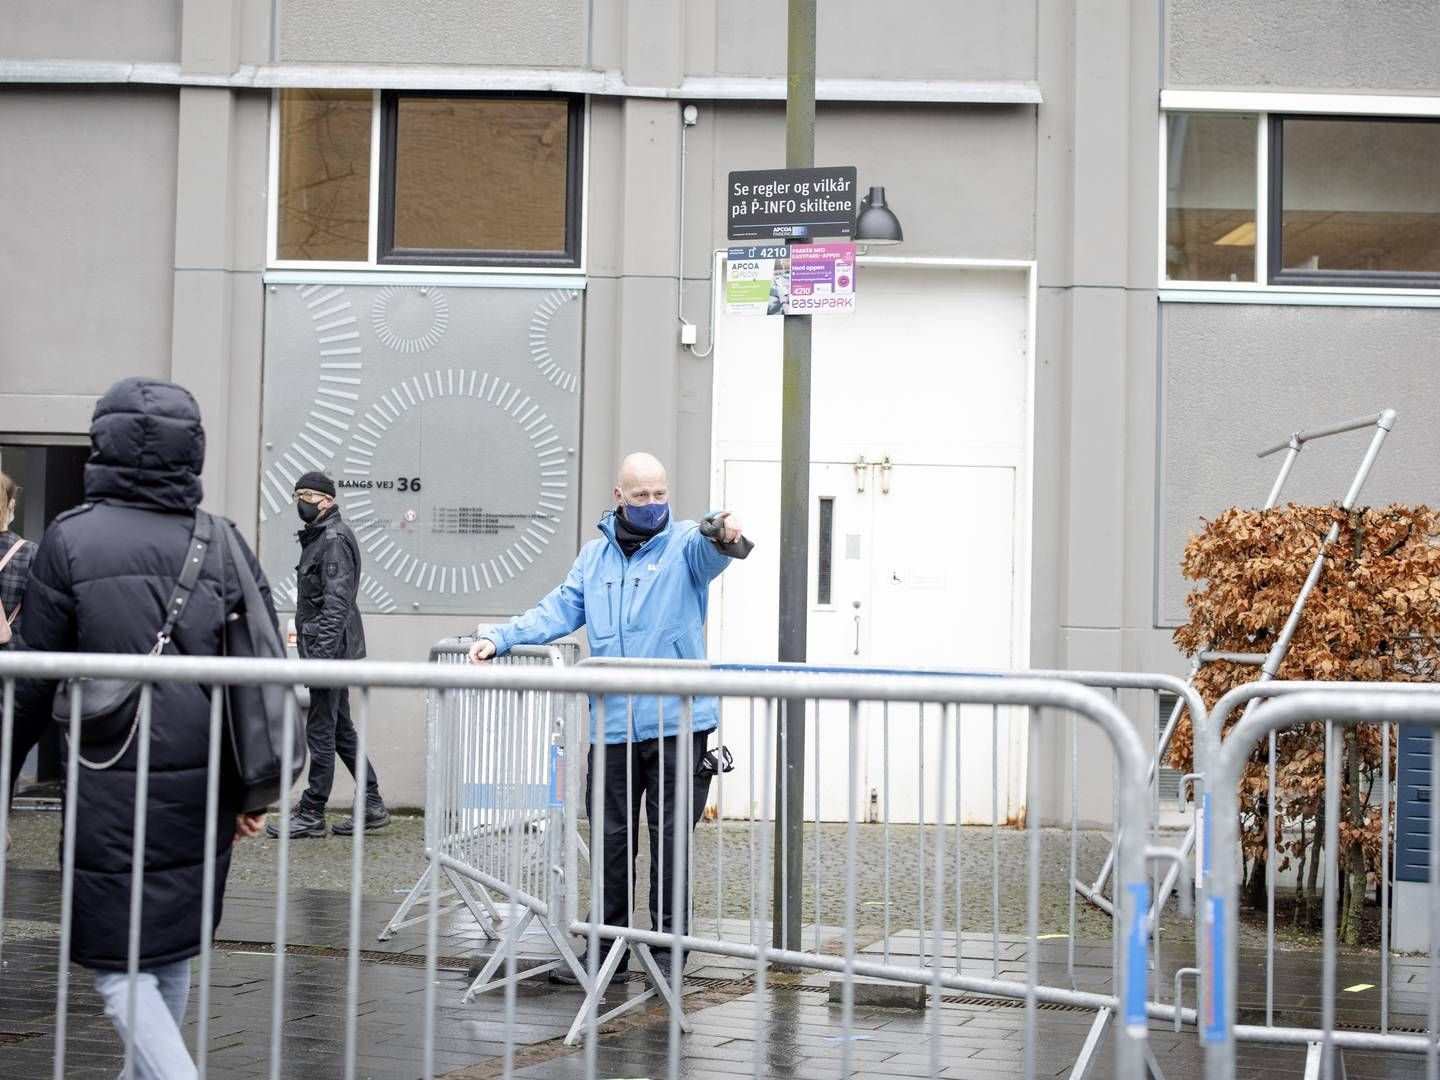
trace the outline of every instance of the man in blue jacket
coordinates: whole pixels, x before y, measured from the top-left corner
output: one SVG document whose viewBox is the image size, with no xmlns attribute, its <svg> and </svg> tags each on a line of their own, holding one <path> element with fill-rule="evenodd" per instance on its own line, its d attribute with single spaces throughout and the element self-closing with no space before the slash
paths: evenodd
<svg viewBox="0 0 1440 1080">
<path fill-rule="evenodd" d="M 714 516 L 715 536 L 706 536 L 696 522 L 671 520 L 666 469 L 649 453 L 634 453 L 623 460 L 613 494 L 616 505 L 597 524 L 602 536 L 584 545 L 563 583 L 528 611 L 483 635 L 470 650 L 471 661 L 486 661 L 518 645 L 549 643 L 585 626 L 592 656 L 702 660 L 709 585 L 731 562 L 749 552 L 738 520 L 726 512 Z M 652 857 L 649 906 L 652 927 L 662 932 L 686 932 L 684 909 L 677 920 L 673 909 L 675 820 L 684 815 L 686 795 L 677 782 L 677 764 L 689 766 L 692 810 L 686 838 L 703 813 L 714 766 L 705 766 L 709 737 L 717 723 L 717 700 L 697 697 L 692 708 L 692 745 L 684 763 L 676 741 L 682 727 L 680 698 L 611 696 L 591 704 L 591 742 L 603 737 L 606 747 L 602 795 L 604 807 L 603 914 L 606 925 L 628 926 L 640 808 L 645 805 Z M 658 949 L 654 955 L 667 977 L 671 953 Z M 596 782 L 592 747 L 589 784 Z"/>
</svg>

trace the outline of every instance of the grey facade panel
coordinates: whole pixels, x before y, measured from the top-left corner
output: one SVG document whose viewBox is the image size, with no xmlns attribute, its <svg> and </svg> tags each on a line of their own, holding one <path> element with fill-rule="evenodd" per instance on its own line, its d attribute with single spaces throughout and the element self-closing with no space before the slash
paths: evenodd
<svg viewBox="0 0 1440 1080">
<path fill-rule="evenodd" d="M 23 214 L 23 229 L 13 219 L 0 248 L 0 295 L 5 295 L 6 331 L 0 341 L 0 364 L 7 393 L 94 395 L 122 375 L 170 375 L 175 227 L 178 98 L 174 91 L 45 88 L 6 90 L 0 101 L 0 184 L 10 214 Z"/>
<path fill-rule="evenodd" d="M 1238 305 L 1165 304 L 1161 310 L 1162 464 L 1158 546 L 1159 616 L 1165 626 L 1184 621 L 1186 584 L 1178 569 L 1187 536 L 1230 505 L 1259 506 L 1265 499 L 1279 466 L 1278 456 L 1258 461 L 1254 452 L 1294 431 L 1394 407 L 1400 416 L 1361 497 L 1362 504 L 1433 503 L 1437 497 L 1433 463 L 1440 459 L 1440 404 L 1434 392 L 1434 343 L 1440 335 L 1440 310 Z M 1342 497 L 1365 449 L 1367 435 L 1358 432 L 1313 443 L 1301 454 L 1284 494 L 1289 501 L 1326 504 Z"/>
<path fill-rule="evenodd" d="M 385 0 L 287 0 L 281 6 L 280 59 L 296 62 L 491 65 L 553 67 L 586 65 L 587 0 L 431 0 L 423 5 L 394 4 Z"/>
<path fill-rule="evenodd" d="M 1440 83 L 1435 60 L 1440 53 L 1440 23 L 1434 3 L 1425 0 L 1167 0 L 1167 87 L 1249 87 L 1359 91 L 1435 92 Z"/>
<path fill-rule="evenodd" d="M 817 122 L 816 164 L 856 166 L 861 193 L 871 186 L 885 186 L 887 202 L 902 222 L 906 241 L 892 253 L 909 257 L 1032 258 L 1035 244 L 1035 206 L 1036 112 L 1034 108 L 1003 106 L 820 106 Z M 783 107 L 776 106 L 717 107 L 709 237 L 714 246 L 725 246 L 726 181 L 730 170 L 778 168 L 784 163 Z"/>
<path fill-rule="evenodd" d="M 174 62 L 180 60 L 181 16 L 182 0 L 112 0 L 78 6 L 47 0 L 8 0 L 3 6 L 3 35 L 0 39 L 0 51 L 9 59 L 61 59 L 145 62 Z"/>
<path fill-rule="evenodd" d="M 817 71 L 821 77 L 937 78 L 998 79 L 1034 79 L 1036 69 L 1037 9 L 1034 0 L 929 0 L 894 10 L 861 0 L 824 0 L 817 12 Z M 715 73 L 745 75 L 784 75 L 786 54 L 786 7 L 771 0 L 729 0 L 715 5 Z"/>
</svg>

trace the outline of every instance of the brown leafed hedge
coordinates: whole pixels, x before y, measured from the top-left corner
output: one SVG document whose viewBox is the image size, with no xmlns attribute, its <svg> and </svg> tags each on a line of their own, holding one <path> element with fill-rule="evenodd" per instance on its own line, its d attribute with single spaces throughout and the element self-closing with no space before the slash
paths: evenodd
<svg viewBox="0 0 1440 1080">
<path fill-rule="evenodd" d="M 1291 505 L 1270 510 L 1229 509 L 1189 539 L 1181 566 L 1186 577 L 1197 584 L 1187 597 L 1190 619 L 1174 633 L 1176 644 L 1190 656 L 1202 650 L 1268 653 L 1283 625 L 1331 526 L 1339 532 L 1277 678 L 1288 680 L 1428 681 L 1436 679 L 1440 634 L 1440 513 L 1422 505 L 1358 509 Z M 1322 724 L 1280 734 L 1277 747 L 1277 814 L 1285 829 L 1278 846 L 1281 870 L 1299 859 L 1296 918 L 1311 918 L 1323 831 L 1324 760 Z M 1379 727 L 1358 727 L 1347 732 L 1340 830 L 1346 939 L 1357 937 L 1366 873 L 1379 870 L 1381 732 Z M 1267 786 L 1263 746 L 1257 748 L 1242 782 L 1242 843 L 1250 867 L 1248 892 L 1252 899 L 1263 899 Z M 1194 683 L 1209 707 L 1226 692 L 1259 676 L 1256 667 L 1217 662 L 1200 668 Z M 1168 761 L 1186 773 L 1193 767 L 1193 744 L 1187 717 L 1177 729 Z"/>
</svg>

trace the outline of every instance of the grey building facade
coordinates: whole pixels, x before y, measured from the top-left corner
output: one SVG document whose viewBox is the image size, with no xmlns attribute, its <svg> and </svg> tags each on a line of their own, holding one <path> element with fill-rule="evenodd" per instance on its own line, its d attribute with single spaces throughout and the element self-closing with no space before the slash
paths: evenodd
<svg viewBox="0 0 1440 1080">
<path fill-rule="evenodd" d="M 0 261 L 0 464 L 28 486 L 31 536 L 72 492 L 75 455 L 97 394 L 125 374 L 171 377 L 195 391 L 208 428 L 207 501 L 257 539 L 281 595 L 288 566 L 286 478 L 317 460 L 351 486 L 346 515 L 373 524 L 367 618 L 372 657 L 419 658 L 433 640 L 523 609 L 553 583 L 607 505 L 617 458 L 640 446 L 669 461 L 678 510 L 694 516 L 731 489 L 719 459 L 730 419 L 717 405 L 733 352 L 716 351 L 714 279 L 724 241 L 726 173 L 783 165 L 784 4 L 759 0 L 436 0 L 396 6 L 367 0 L 134 0 L 95 6 L 13 0 L 0 15 L 0 186 L 6 197 Z M 1030 313 L 1022 334 L 1024 443 L 1016 460 L 1014 661 L 1036 667 L 1185 671 L 1169 632 L 1185 616 L 1179 552 L 1202 516 L 1265 497 L 1271 470 L 1253 451 L 1297 429 L 1394 406 L 1401 416 L 1365 500 L 1426 502 L 1440 430 L 1429 377 L 1440 292 L 1433 171 L 1440 19 L 1426 6 L 1367 1 L 920 0 L 883 11 L 852 0 L 821 0 L 816 161 L 857 166 L 861 187 L 883 185 L 905 228 L 905 244 L 861 259 L 860 283 L 895 281 L 894 341 L 906 340 L 905 274 L 1011 272 Z M 411 192 L 410 162 L 486 168 L 517 125 L 526 126 L 527 181 L 496 171 L 493 191 L 448 193 L 476 213 L 474 238 Z M 421 706 L 413 695 L 375 694 L 377 759 L 400 803 L 422 801 Z M 1361 449 L 1341 440 L 1306 452 L 1289 492 L 1298 501 L 1337 499 Z M 1069 738 L 1032 746 L 1045 819 L 1069 812 Z M 474 148 L 456 148 L 435 101 L 475 111 Z M 312 174 L 336 197 L 302 223 L 291 201 Z M 334 129 L 282 161 L 316 100 Z M 1107 817 L 1111 791 L 1097 779 L 1079 794 L 1087 819 Z M 942 641 L 968 612 L 951 604 L 916 631 Z M 1104 746 L 1086 740 L 1082 776 L 1106 775 Z M 348 138 L 366 147 L 342 176 L 330 154 Z M 1126 701 L 1139 725 L 1154 725 L 1153 701 Z M 698 347 L 681 345 L 681 320 L 697 325 Z"/>
</svg>

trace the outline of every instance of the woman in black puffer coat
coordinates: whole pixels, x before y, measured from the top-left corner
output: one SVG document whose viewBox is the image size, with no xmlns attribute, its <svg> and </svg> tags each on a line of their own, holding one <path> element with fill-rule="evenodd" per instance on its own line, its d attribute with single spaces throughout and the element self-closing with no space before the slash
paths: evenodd
<svg viewBox="0 0 1440 1080">
<path fill-rule="evenodd" d="M 114 385 L 98 402 L 91 425 L 91 452 L 85 470 L 86 503 L 55 518 L 36 554 L 24 600 L 25 642 L 32 650 L 145 654 L 153 647 L 186 555 L 202 490 L 200 476 L 206 446 L 198 408 L 189 392 L 173 383 L 132 377 Z M 189 960 L 200 951 L 203 860 L 207 841 L 215 852 L 217 925 L 234 837 L 257 833 L 264 817 L 242 814 L 222 778 L 217 832 L 206 840 L 205 819 L 210 710 L 207 687 L 161 682 L 153 690 L 139 968 L 136 1052 L 140 1075 L 181 1076 L 188 1061 L 179 1029 L 189 984 Z M 78 788 L 65 796 L 78 800 L 71 959 L 94 971 L 111 1019 L 125 1035 L 127 991 L 126 969 L 138 744 L 133 743 L 113 766 L 100 772 L 81 767 Z M 241 590 L 223 541 L 213 537 L 196 586 L 173 632 L 167 655 L 216 656 L 222 653 L 222 617 L 242 606 Z M 254 556 L 240 541 L 273 621 L 268 585 Z M 91 761 L 107 761 L 120 747 L 85 745 L 80 753 Z"/>
</svg>

